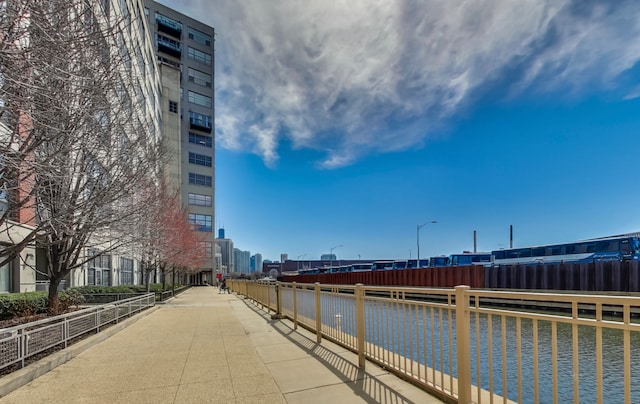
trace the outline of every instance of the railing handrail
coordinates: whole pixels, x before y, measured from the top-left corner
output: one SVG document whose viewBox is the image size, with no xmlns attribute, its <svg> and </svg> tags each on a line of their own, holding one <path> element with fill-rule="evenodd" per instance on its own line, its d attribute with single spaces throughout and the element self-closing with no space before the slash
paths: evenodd
<svg viewBox="0 0 640 404">
<path fill-rule="evenodd" d="M 0 329 L 0 333 L 8 333 L 17 331 L 28 328 L 35 328 L 42 325 L 52 323 L 57 323 L 68 318 L 72 318 L 96 311 L 102 310 L 105 308 L 125 304 L 151 296 L 155 297 L 153 293 L 145 293 L 138 296 L 116 301 L 78 310 L 71 312 L 26 323 L 6 328 Z"/>
<path fill-rule="evenodd" d="M 149 293 L 143 295 L 81 310 L 0 330 L 0 349 L 3 353 L 0 357 L 0 370 L 18 363 L 22 369 L 26 364 L 27 360 L 40 353 L 57 346 L 67 347 L 69 343 L 79 336 L 95 331 L 99 332 L 101 328 L 111 323 L 118 323 L 122 318 L 126 318 L 134 313 L 155 305 L 155 294 Z"/>
</svg>

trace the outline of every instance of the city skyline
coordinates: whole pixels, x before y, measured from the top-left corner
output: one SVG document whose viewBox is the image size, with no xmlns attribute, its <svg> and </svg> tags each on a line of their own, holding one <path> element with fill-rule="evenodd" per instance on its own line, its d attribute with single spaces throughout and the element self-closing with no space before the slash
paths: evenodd
<svg viewBox="0 0 640 404">
<path fill-rule="evenodd" d="M 640 193 L 634 185 L 633 169 L 639 145 L 640 50 L 633 40 L 640 32 L 640 4 L 632 1 L 551 2 L 540 1 L 475 3 L 449 2 L 365 2 L 339 3 L 274 1 L 270 2 L 192 1 L 186 3 L 165 0 L 161 2 L 216 28 L 216 227 L 224 227 L 240 249 L 260 252 L 266 259 L 277 260 L 280 255 L 315 257 L 332 252 L 341 259 L 399 259 L 417 256 L 417 226 L 436 220 L 419 230 L 421 258 L 473 249 L 473 231 L 477 232 L 478 252 L 509 246 L 509 226 L 514 225 L 514 246 L 567 242 L 640 230 L 632 208 Z"/>
</svg>

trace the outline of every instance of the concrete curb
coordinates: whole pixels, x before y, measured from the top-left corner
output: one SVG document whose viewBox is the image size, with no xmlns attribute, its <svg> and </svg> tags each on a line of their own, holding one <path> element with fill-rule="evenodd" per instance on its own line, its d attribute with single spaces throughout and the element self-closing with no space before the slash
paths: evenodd
<svg viewBox="0 0 640 404">
<path fill-rule="evenodd" d="M 16 389 L 25 385 L 77 356 L 88 349 L 110 337 L 120 331 L 139 320 L 151 314 L 160 307 L 155 305 L 153 307 L 131 317 L 107 328 L 107 329 L 80 341 L 60 351 L 54 353 L 40 360 L 10 374 L 3 376 L 0 380 L 0 397 L 4 397 Z"/>
</svg>

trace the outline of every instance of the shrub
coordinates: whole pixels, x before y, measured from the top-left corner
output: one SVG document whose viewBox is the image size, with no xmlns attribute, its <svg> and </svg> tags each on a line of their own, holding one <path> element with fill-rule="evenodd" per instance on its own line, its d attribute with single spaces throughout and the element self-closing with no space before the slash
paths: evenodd
<svg viewBox="0 0 640 404">
<path fill-rule="evenodd" d="M 0 319 L 3 320 L 16 317 L 24 317 L 47 312 L 48 300 L 47 292 L 41 291 L 36 292 L 16 293 L 12 294 L 0 295 Z"/>
<path fill-rule="evenodd" d="M 79 291 L 83 295 L 95 294 L 118 293 L 146 293 L 146 285 L 122 285 L 120 286 L 87 286 L 75 287 L 67 290 L 75 290 Z M 150 284 L 150 292 L 159 292 L 163 291 L 162 284 Z M 168 285 L 166 289 L 171 290 L 171 285 Z"/>
<path fill-rule="evenodd" d="M 29 292 L 6 294 L 0 295 L 0 320 L 4 320 L 19 317 L 26 317 L 38 314 L 47 313 L 48 309 L 48 294 L 45 290 L 44 291 Z M 71 308 L 77 307 L 85 303 L 84 295 L 114 293 L 145 293 L 147 288 L 143 285 L 123 285 L 121 286 L 85 286 L 72 288 L 59 292 L 59 312 L 62 313 L 68 312 Z M 162 284 L 150 284 L 150 291 L 153 293 L 163 292 Z M 167 290 L 171 290 L 171 285 L 167 285 Z"/>
<path fill-rule="evenodd" d="M 86 301 L 82 293 L 75 288 L 74 288 L 59 292 L 59 309 L 61 313 L 66 313 L 72 308 L 77 308 Z"/>
</svg>

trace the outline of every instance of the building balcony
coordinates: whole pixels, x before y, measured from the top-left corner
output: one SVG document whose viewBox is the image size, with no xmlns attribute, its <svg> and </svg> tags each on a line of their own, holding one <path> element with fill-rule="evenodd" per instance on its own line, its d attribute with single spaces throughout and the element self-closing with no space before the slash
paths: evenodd
<svg viewBox="0 0 640 404">
<path fill-rule="evenodd" d="M 202 131 L 208 133 L 212 133 L 212 120 L 210 116 L 200 114 L 190 111 L 189 116 L 190 128 L 193 129 Z"/>
<path fill-rule="evenodd" d="M 163 32 L 168 34 L 177 38 L 181 38 L 182 30 L 182 24 L 172 19 L 162 15 L 158 14 L 156 16 L 156 21 L 159 32 Z"/>
<path fill-rule="evenodd" d="M 161 35 L 157 36 L 158 51 L 172 56 L 177 58 L 181 58 L 182 50 L 182 46 L 180 42 L 170 39 Z"/>
</svg>

